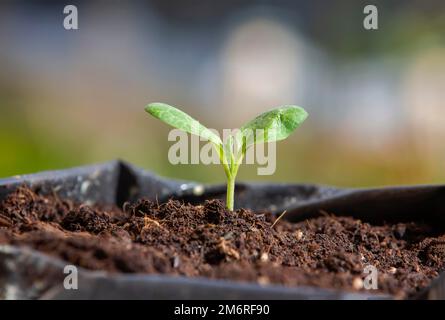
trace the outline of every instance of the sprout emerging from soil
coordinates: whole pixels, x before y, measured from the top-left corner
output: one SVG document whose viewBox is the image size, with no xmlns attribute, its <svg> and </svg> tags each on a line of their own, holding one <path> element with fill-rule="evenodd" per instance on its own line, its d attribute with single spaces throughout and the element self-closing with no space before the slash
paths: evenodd
<svg viewBox="0 0 445 320">
<path fill-rule="evenodd" d="M 235 180 L 240 165 L 248 149 L 254 145 L 260 143 L 266 143 L 278 141 L 286 139 L 308 116 L 307 112 L 301 107 L 291 105 L 287 105 L 265 112 L 243 126 L 223 142 L 217 133 L 205 127 L 196 120 L 180 110 L 164 103 L 151 103 L 145 107 L 145 110 L 154 117 L 172 126 L 188 133 L 197 135 L 211 142 L 215 148 L 225 172 L 227 179 L 227 192 L 226 205 L 229 210 L 233 210 L 234 204 L 234 198 Z"/>
</svg>

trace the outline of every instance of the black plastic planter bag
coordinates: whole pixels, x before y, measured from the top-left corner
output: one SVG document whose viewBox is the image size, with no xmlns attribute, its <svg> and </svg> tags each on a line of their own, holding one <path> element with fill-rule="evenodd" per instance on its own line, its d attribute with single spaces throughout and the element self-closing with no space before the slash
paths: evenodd
<svg viewBox="0 0 445 320">
<path fill-rule="evenodd" d="M 164 275 L 126 274 L 110 274 L 79 268 L 78 290 L 64 290 L 63 283 L 65 262 L 27 248 L 0 245 L 0 299 L 194 299 L 391 299 L 391 296 L 363 292 L 357 293 L 311 287 L 285 287 L 277 285 L 270 286 L 200 278 L 173 277 Z M 237 183 L 235 204 L 239 207 L 246 207 L 255 210 L 267 210 L 277 213 L 287 209 L 286 220 L 298 221 L 319 215 L 322 210 L 339 215 L 348 215 L 370 222 L 426 221 L 432 224 L 445 225 L 445 186 L 427 186 L 393 187 L 370 189 L 345 189 L 311 185 L 283 184 L 259 184 Z M 172 198 L 181 199 L 191 203 L 200 203 L 205 199 L 225 197 L 225 186 L 202 185 L 192 182 L 167 180 L 123 162 L 115 161 L 104 164 L 21 176 L 0 180 L 0 200 L 23 183 L 38 188 L 42 194 L 55 192 L 62 197 L 89 204 L 99 203 L 121 205 L 125 202 L 145 197 L 162 201 Z M 445 274 L 441 274 L 430 286 L 419 294 L 416 298 L 445 299 Z"/>
</svg>

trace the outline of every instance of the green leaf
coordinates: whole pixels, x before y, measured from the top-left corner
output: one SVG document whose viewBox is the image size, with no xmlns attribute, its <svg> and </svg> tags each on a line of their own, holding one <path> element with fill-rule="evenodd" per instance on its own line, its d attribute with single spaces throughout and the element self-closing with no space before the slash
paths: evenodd
<svg viewBox="0 0 445 320">
<path fill-rule="evenodd" d="M 222 145 L 222 142 L 219 136 L 201 124 L 196 120 L 187 114 L 180 110 L 174 107 L 167 104 L 161 103 L 151 103 L 145 107 L 145 111 L 146 111 L 153 116 L 158 119 L 168 124 L 173 127 L 180 129 L 191 134 L 197 135 L 212 142 L 217 145 Z"/>
<path fill-rule="evenodd" d="M 261 114 L 241 128 L 241 133 L 243 140 L 244 138 L 243 148 L 247 148 L 251 145 L 258 143 L 278 141 L 286 139 L 308 116 L 307 112 L 302 108 L 297 106 L 285 105 Z M 259 132 L 256 130 L 263 130 L 263 132 Z"/>
</svg>

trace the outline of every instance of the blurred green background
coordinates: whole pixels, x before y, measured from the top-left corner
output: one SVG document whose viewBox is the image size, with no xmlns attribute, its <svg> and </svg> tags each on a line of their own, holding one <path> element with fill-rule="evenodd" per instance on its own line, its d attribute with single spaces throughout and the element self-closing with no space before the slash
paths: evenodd
<svg viewBox="0 0 445 320">
<path fill-rule="evenodd" d="M 282 104 L 297 104 L 309 111 L 311 117 L 291 138 L 277 145 L 277 170 L 273 176 L 256 176 L 256 166 L 246 165 L 240 169 L 239 180 L 310 182 L 344 186 L 359 186 L 424 183 L 444 183 L 445 174 L 445 1 L 435 1 L 287 1 L 205 1 L 108 1 L 0 1 L 0 177 L 100 162 L 121 158 L 164 176 L 208 182 L 221 182 L 225 180 L 222 169 L 217 166 L 191 165 L 171 165 L 167 158 L 169 128 L 145 114 L 143 108 L 149 102 L 160 101 L 177 105 L 209 127 L 218 129 L 238 127 L 259 113 Z M 63 6 L 74 3 L 79 8 L 79 30 L 68 31 L 63 28 Z M 379 11 L 379 30 L 369 32 L 363 28 L 363 9 L 366 4 L 375 4 Z"/>
</svg>

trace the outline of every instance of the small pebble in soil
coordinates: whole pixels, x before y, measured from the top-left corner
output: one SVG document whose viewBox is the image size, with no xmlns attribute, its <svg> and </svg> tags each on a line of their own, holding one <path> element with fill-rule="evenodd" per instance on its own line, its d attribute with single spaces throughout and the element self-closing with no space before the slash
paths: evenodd
<svg viewBox="0 0 445 320">
<path fill-rule="evenodd" d="M 392 267 L 387 271 L 391 274 L 395 274 L 397 272 L 397 268 L 393 267 Z"/>
<path fill-rule="evenodd" d="M 269 260 L 269 256 L 268 253 L 264 252 L 263 252 L 260 257 L 260 260 L 263 262 L 267 262 Z"/>
<path fill-rule="evenodd" d="M 179 256 L 175 256 L 173 260 L 173 268 L 178 268 L 180 264 L 180 260 Z"/>
<path fill-rule="evenodd" d="M 303 232 L 301 230 L 298 230 L 295 232 L 295 236 L 298 242 L 299 241 L 303 238 Z"/>
<path fill-rule="evenodd" d="M 357 277 L 353 279 L 352 285 L 355 290 L 359 290 L 363 288 L 363 280 L 361 278 Z"/>
<path fill-rule="evenodd" d="M 264 286 L 265 285 L 271 284 L 270 283 L 270 279 L 266 276 L 259 276 L 257 281 L 258 281 L 259 284 Z"/>
</svg>

